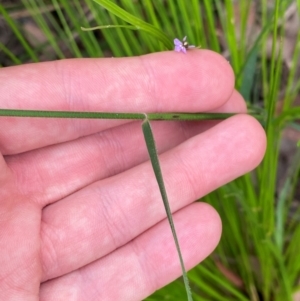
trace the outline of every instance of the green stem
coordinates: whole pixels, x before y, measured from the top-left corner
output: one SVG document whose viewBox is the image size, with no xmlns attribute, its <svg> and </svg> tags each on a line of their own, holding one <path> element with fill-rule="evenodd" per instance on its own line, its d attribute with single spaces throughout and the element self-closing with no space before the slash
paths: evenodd
<svg viewBox="0 0 300 301">
<path fill-rule="evenodd" d="M 142 120 L 146 117 L 144 113 L 128 113 L 94 112 L 68 111 L 52 111 L 34 110 L 0 109 L 0 116 L 13 117 L 24 117 L 47 118 L 74 118 L 97 119 L 125 119 Z M 189 113 L 173 112 L 171 113 L 147 113 L 148 119 L 151 120 L 160 120 L 183 121 L 210 120 L 220 120 L 228 118 L 232 116 L 236 115 L 236 113 Z M 255 114 L 249 114 L 255 117 L 261 119 L 261 115 Z"/>
</svg>

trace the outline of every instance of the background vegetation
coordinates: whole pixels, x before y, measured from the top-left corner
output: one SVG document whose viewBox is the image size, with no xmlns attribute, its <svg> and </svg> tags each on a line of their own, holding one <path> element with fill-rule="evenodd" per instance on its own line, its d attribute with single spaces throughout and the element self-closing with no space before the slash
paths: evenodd
<svg viewBox="0 0 300 301">
<path fill-rule="evenodd" d="M 299 115 L 300 63 L 300 0 L 251 1 L 247 0 L 152 0 L 72 0 L 3 0 L 0 4 L 0 66 L 75 57 L 133 56 L 172 48 L 173 38 L 187 36 L 192 43 L 221 53 L 230 61 L 236 75 L 236 87 L 247 100 L 249 109 L 259 113 L 268 136 L 268 147 L 264 161 L 256 170 L 206 196 L 203 200 L 213 205 L 220 214 L 224 225 L 222 239 L 214 254 L 188 273 L 195 300 L 286 301 L 300 300 L 300 209 L 299 202 L 300 190 L 299 183 L 300 151 L 296 145 L 300 135 Z M 185 300 L 186 294 L 181 280 L 177 280 L 148 298 L 147 300 Z M 108 24 L 124 26 L 90 32 L 82 31 L 80 27 L 89 27 Z"/>
</svg>

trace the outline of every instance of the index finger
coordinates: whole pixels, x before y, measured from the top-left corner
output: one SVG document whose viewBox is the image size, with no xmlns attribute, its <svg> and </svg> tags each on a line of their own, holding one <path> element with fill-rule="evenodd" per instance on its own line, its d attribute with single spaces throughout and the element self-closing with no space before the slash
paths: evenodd
<svg viewBox="0 0 300 301">
<path fill-rule="evenodd" d="M 87 59 L 75 59 L 26 65 L 0 69 L 0 108 L 9 108 L 50 110 L 122 112 L 130 112 L 185 111 L 192 112 L 209 111 L 217 108 L 227 101 L 233 91 L 234 85 L 234 78 L 232 70 L 228 62 L 216 53 L 206 50 L 194 50 L 185 55 L 173 52 L 164 52 L 130 58 Z M 126 121 L 103 121 L 55 119 L 55 120 L 15 118 L 1 118 L 2 130 L 0 134 L 0 151 L 7 153 L 15 153 L 69 140 L 105 129 Z"/>
</svg>

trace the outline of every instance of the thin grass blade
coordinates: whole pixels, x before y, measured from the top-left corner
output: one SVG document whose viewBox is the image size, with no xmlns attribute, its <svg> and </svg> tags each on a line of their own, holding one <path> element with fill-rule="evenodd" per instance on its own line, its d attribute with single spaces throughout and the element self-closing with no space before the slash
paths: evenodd
<svg viewBox="0 0 300 301">
<path fill-rule="evenodd" d="M 4 109 L 0 108 L 0 116 L 15 117 L 24 117 L 57 118 L 61 118 L 102 119 L 124 119 L 143 120 L 145 116 L 145 113 L 138 113 L 110 112 L 93 112 L 71 111 L 53 111 L 31 110 Z M 172 121 L 193 120 L 220 120 L 228 118 L 236 114 L 234 113 L 148 113 L 147 116 L 149 120 L 168 120 Z"/>
<path fill-rule="evenodd" d="M 8 13 L 5 9 L 0 2 L 0 15 L 5 18 L 4 19 L 13 31 L 20 42 L 23 46 L 25 50 L 26 50 L 28 54 L 34 62 L 38 62 L 39 61 L 37 56 L 33 50 L 25 39 L 15 23 L 15 22 Z"/>
<path fill-rule="evenodd" d="M 187 275 L 178 240 L 174 224 L 170 207 L 164 183 L 159 161 L 157 153 L 156 148 L 155 142 L 152 130 L 148 118 L 146 117 L 142 125 L 143 132 L 144 136 L 151 162 L 155 175 L 160 191 L 168 219 L 172 232 L 176 247 L 180 262 L 183 275 L 183 278 L 188 299 L 188 301 L 192 301 L 193 300 L 191 291 Z"/>
<path fill-rule="evenodd" d="M 116 4 L 108 0 L 92 0 L 103 7 L 109 11 L 113 14 L 118 17 L 124 21 L 129 23 L 152 35 L 162 42 L 167 48 L 168 49 L 172 49 L 173 47 L 173 43 L 171 39 L 161 30 L 150 24 L 134 16 L 121 8 Z"/>
<path fill-rule="evenodd" d="M 102 26 L 98 26 L 89 28 L 83 27 L 81 27 L 81 30 L 86 31 L 91 31 L 104 29 L 117 28 L 124 28 L 134 30 L 139 30 L 140 28 L 135 27 L 137 26 L 127 25 L 104 25 Z"/>
</svg>

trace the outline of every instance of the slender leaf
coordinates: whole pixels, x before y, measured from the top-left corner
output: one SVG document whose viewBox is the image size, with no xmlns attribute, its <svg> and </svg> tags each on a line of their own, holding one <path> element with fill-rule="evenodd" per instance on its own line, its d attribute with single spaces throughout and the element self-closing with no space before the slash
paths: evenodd
<svg viewBox="0 0 300 301">
<path fill-rule="evenodd" d="M 164 32 L 150 24 L 134 16 L 127 12 L 111 1 L 107 0 L 92 0 L 94 1 L 105 8 L 112 13 L 123 20 L 152 35 L 163 43 L 167 48 L 168 49 L 172 49 L 173 45 L 172 41 Z"/>
<path fill-rule="evenodd" d="M 166 212 L 173 236 L 178 254 L 180 262 L 183 275 L 183 278 L 187 295 L 188 300 L 191 301 L 193 300 L 185 267 L 181 252 L 179 243 L 176 232 L 168 199 L 167 194 L 164 183 L 159 161 L 158 157 L 155 143 L 150 123 L 148 119 L 146 113 L 145 115 L 146 117 L 143 122 L 142 127 L 150 159 L 155 175 L 159 188 L 163 201 Z"/>
</svg>

